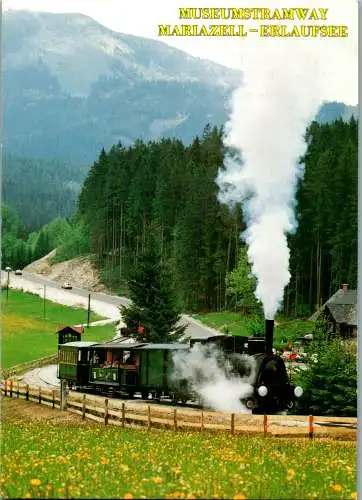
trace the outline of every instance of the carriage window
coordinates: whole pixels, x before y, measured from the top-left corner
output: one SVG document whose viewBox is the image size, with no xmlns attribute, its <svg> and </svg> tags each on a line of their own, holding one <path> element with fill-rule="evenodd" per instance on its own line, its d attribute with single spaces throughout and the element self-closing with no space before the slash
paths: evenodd
<svg viewBox="0 0 362 500">
<path fill-rule="evenodd" d="M 130 357 L 130 351 L 123 351 L 123 364 L 128 364 L 128 361 Z"/>
<path fill-rule="evenodd" d="M 81 362 L 82 353 L 80 349 L 78 352 L 78 361 Z"/>
</svg>

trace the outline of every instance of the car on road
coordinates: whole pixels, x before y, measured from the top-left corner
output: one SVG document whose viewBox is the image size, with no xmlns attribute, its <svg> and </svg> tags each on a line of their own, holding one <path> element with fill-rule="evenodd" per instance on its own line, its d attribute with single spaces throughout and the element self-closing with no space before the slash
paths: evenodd
<svg viewBox="0 0 362 500">
<path fill-rule="evenodd" d="M 22 275 L 22 270 L 18 269 L 15 271 L 15 275 Z"/>
<path fill-rule="evenodd" d="M 70 282 L 65 282 L 60 286 L 64 289 L 72 289 L 72 286 Z"/>
</svg>

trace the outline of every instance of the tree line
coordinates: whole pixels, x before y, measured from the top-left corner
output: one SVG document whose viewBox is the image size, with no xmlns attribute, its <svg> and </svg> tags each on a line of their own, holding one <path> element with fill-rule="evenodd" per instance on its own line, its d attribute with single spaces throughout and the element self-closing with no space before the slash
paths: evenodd
<svg viewBox="0 0 362 500">
<path fill-rule="evenodd" d="M 218 187 L 215 180 L 226 153 L 222 140 L 222 129 L 207 125 L 201 137 L 196 137 L 188 147 L 175 138 L 148 142 L 137 141 L 131 146 L 115 145 L 108 151 L 102 150 L 90 169 L 79 196 L 77 212 L 71 221 L 63 219 L 62 228 L 57 238 L 58 260 L 71 258 L 81 254 L 92 253 L 105 281 L 116 293 L 128 293 L 127 282 L 134 273 L 141 258 L 149 249 L 150 234 L 158 251 L 160 262 L 168 269 L 180 306 L 186 311 L 198 311 L 232 309 L 248 312 L 261 312 L 253 294 L 255 283 L 249 277 L 250 269 L 246 257 L 246 249 L 239 236 L 245 227 L 241 205 L 231 209 L 218 201 Z M 297 185 L 296 210 L 298 225 L 295 234 L 289 236 L 291 281 L 285 291 L 284 312 L 287 316 L 306 316 L 333 293 L 343 281 L 355 288 L 357 278 L 357 121 L 352 117 L 349 122 L 338 120 L 329 124 L 311 123 L 306 132 L 307 152 L 300 160 L 304 167 L 304 176 Z M 44 227 L 31 241 L 50 250 L 55 243 L 54 236 L 46 238 L 52 223 Z M 41 231 L 43 241 L 39 241 Z"/>
</svg>

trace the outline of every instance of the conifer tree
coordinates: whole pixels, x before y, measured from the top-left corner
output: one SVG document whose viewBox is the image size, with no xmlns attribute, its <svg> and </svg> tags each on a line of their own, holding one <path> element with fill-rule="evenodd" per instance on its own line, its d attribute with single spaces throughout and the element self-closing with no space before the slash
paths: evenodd
<svg viewBox="0 0 362 500">
<path fill-rule="evenodd" d="M 138 335 L 140 339 L 149 342 L 165 343 L 177 340 L 183 335 L 186 326 L 179 326 L 180 316 L 176 303 L 172 287 L 170 274 L 167 268 L 162 266 L 159 255 L 155 249 L 155 245 L 151 244 L 145 252 L 139 259 L 133 274 L 128 283 L 129 289 L 129 294 L 132 304 L 128 307 L 121 307 L 121 313 L 129 331 L 134 335 Z"/>
</svg>

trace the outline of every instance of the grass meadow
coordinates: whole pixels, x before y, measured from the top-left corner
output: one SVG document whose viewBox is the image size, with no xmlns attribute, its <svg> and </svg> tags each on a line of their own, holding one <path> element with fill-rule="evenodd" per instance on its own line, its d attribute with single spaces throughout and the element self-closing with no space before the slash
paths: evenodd
<svg viewBox="0 0 362 500">
<path fill-rule="evenodd" d="M 84 420 L 79 417 L 21 400 L 5 399 L 2 404 L 2 474 L 0 494 L 3 498 L 183 498 L 284 499 L 356 499 L 356 442 L 254 437 L 239 437 L 230 435 L 161 430 L 153 429 L 149 430 L 107 427 Z"/>
<path fill-rule="evenodd" d="M 10 289 L 8 301 L 5 294 L 1 293 L 2 321 L 2 368 L 6 369 L 12 366 L 57 353 L 57 343 L 56 328 L 60 325 L 73 325 L 87 322 L 87 310 L 80 308 L 68 307 L 46 300 L 44 318 L 44 300 L 37 295 Z M 115 326 L 107 326 L 86 328 L 82 340 L 104 340 L 111 337 Z M 92 312 L 90 321 L 96 321 L 104 318 Z"/>
</svg>

